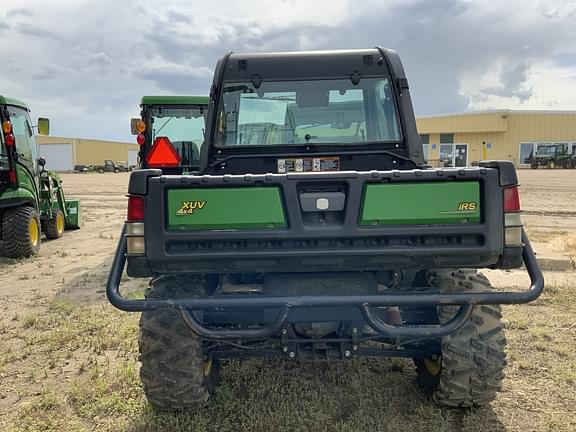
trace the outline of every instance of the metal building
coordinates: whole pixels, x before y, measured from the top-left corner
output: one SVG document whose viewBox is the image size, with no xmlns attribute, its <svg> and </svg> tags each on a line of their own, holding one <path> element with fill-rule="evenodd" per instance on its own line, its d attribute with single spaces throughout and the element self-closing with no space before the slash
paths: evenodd
<svg viewBox="0 0 576 432">
<path fill-rule="evenodd" d="M 511 110 L 506 109 L 445 115 L 425 116 L 417 118 L 417 126 L 424 143 L 424 152 L 429 164 L 433 166 L 466 166 L 483 159 L 501 159 L 513 161 L 517 167 L 529 167 L 527 160 L 532 152 L 536 152 L 539 145 L 546 144 L 565 144 L 571 153 L 576 147 L 576 111 L 559 111 L 545 110 L 541 111 Z"/>
<path fill-rule="evenodd" d="M 105 159 L 110 161 L 128 163 L 128 166 L 136 164 L 139 147 L 137 144 L 122 142 L 48 136 L 35 136 L 39 147 L 39 156 L 46 159 L 48 169 L 58 171 L 72 171 L 75 165 L 103 165 Z"/>
</svg>

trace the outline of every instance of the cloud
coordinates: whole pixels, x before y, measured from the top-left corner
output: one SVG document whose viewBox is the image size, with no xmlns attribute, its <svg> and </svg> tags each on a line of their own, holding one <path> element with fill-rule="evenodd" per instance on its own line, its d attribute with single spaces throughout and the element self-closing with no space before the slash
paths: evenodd
<svg viewBox="0 0 576 432">
<path fill-rule="evenodd" d="M 575 83 L 569 76 L 576 74 L 574 7 L 564 1 L 528 0 L 511 0 L 504 2 L 473 2 L 466 0 L 364 0 L 361 5 L 351 0 L 333 0 L 328 8 L 324 3 L 305 0 L 252 0 L 248 7 L 245 0 L 220 0 L 216 7 L 213 2 L 182 0 L 157 0 L 153 3 L 130 0 L 56 0 L 47 8 L 37 8 L 37 0 L 1 0 L 13 22 L 0 20 L 0 51 L 5 59 L 0 80 L 1 92 L 27 100 L 35 113 L 52 116 L 53 134 L 114 139 L 129 139 L 128 119 L 138 112 L 138 102 L 143 94 L 167 93 L 208 94 L 216 60 L 226 52 L 356 48 L 372 47 L 377 44 L 397 49 L 404 62 L 417 115 L 434 114 L 490 107 L 541 107 L 576 108 L 576 101 L 566 89 Z"/>
<path fill-rule="evenodd" d="M 154 82 L 159 88 L 170 92 L 188 94 L 201 93 L 207 93 L 206 87 L 200 88 L 197 83 L 198 80 L 207 81 L 212 77 L 212 70 L 206 67 L 201 67 L 197 68 L 177 65 L 168 65 L 157 67 L 148 67 L 136 72 L 137 77 Z"/>
<path fill-rule="evenodd" d="M 34 12 L 32 10 L 24 8 L 14 8 L 16 9 L 11 9 L 6 12 L 6 18 L 10 18 L 18 16 L 27 17 L 29 17 L 34 16 Z"/>
<path fill-rule="evenodd" d="M 20 23 L 15 26 L 16 30 L 22 34 L 28 36 L 32 36 L 40 38 L 44 38 L 58 40 L 62 38 L 58 34 L 51 30 L 48 30 L 38 26 L 38 27 L 32 24 L 24 22 L 26 23 Z"/>
<path fill-rule="evenodd" d="M 86 63 L 91 66 L 95 66 L 101 68 L 106 69 L 112 66 L 113 62 L 111 58 L 104 52 L 98 52 L 88 56 L 86 59 Z"/>
</svg>

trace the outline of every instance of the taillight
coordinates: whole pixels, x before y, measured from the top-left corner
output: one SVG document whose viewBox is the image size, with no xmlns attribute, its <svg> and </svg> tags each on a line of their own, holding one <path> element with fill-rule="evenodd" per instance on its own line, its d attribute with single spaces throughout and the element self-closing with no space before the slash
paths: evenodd
<svg viewBox="0 0 576 432">
<path fill-rule="evenodd" d="M 504 212 L 520 212 L 520 204 L 518 188 L 515 186 L 513 187 L 509 187 L 504 189 L 503 197 L 504 205 Z"/>
<path fill-rule="evenodd" d="M 154 168 L 178 167 L 181 161 L 181 157 L 175 149 L 170 141 L 167 137 L 157 137 L 153 146 L 146 158 L 147 167 Z"/>
<path fill-rule="evenodd" d="M 128 201 L 128 207 L 126 227 L 127 249 L 127 255 L 141 255 L 145 254 L 144 220 L 145 212 L 145 204 L 144 197 L 140 196 L 129 196 Z"/>
<path fill-rule="evenodd" d="M 13 134 L 10 133 L 5 135 L 5 143 L 7 147 L 11 148 L 15 146 L 15 138 Z"/>
<path fill-rule="evenodd" d="M 522 246 L 522 223 L 520 213 L 521 209 L 520 204 L 519 194 L 517 186 L 504 188 L 503 195 L 504 221 L 505 223 L 505 246 Z"/>
<path fill-rule="evenodd" d="M 130 196 L 128 199 L 128 207 L 127 218 L 128 222 L 139 222 L 144 221 L 145 213 L 145 209 L 144 198 L 140 196 Z"/>
<path fill-rule="evenodd" d="M 17 182 L 17 175 L 15 170 L 11 170 L 8 172 L 8 176 L 9 182 L 10 184 L 15 185 Z"/>
<path fill-rule="evenodd" d="M 137 135 L 137 143 L 141 146 L 143 146 L 145 143 L 145 136 L 141 133 Z"/>
</svg>

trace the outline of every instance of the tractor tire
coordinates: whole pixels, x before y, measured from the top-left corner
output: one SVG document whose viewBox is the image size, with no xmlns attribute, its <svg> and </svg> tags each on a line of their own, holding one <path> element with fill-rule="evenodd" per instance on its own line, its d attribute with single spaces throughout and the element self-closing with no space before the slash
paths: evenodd
<svg viewBox="0 0 576 432">
<path fill-rule="evenodd" d="M 15 208 L 6 210 L 2 219 L 2 234 L 4 245 L 4 253 L 6 257 L 15 258 L 28 257 L 39 253 L 41 238 L 40 220 L 37 212 L 34 208 L 25 206 Z"/>
<path fill-rule="evenodd" d="M 467 323 L 456 331 L 442 338 L 441 351 L 437 357 L 415 360 L 419 384 L 426 394 L 440 405 L 465 408 L 486 405 L 495 399 L 497 392 L 501 390 L 505 367 L 507 363 L 505 349 L 506 341 L 501 320 L 502 315 L 499 305 L 477 305 Z M 430 276 L 430 286 L 439 288 L 442 293 L 485 291 L 491 290 L 491 285 L 485 276 L 473 270 L 433 271 Z M 446 322 L 453 317 L 458 308 L 454 306 L 438 307 L 439 322 Z"/>
<path fill-rule="evenodd" d="M 207 361 L 203 352 L 203 340 L 188 328 L 177 311 L 148 311 L 142 313 L 140 321 L 139 345 L 141 366 L 140 375 L 144 390 L 150 404 L 160 411 L 186 411 L 201 408 L 206 404 L 217 383 L 219 368 L 216 360 Z M 152 281 L 151 286 L 145 297 L 149 298 L 187 298 L 192 296 L 190 287 L 201 288 L 205 285 L 204 278 L 197 276 L 189 276 L 176 275 L 172 276 L 164 276 Z"/>
<path fill-rule="evenodd" d="M 538 169 L 539 166 L 538 163 L 532 162 L 531 164 L 531 168 L 534 169 Z"/>
<path fill-rule="evenodd" d="M 44 231 L 48 239 L 56 239 L 62 237 L 64 233 L 65 227 L 65 220 L 64 215 L 60 209 L 53 209 L 50 219 L 45 222 Z"/>
</svg>

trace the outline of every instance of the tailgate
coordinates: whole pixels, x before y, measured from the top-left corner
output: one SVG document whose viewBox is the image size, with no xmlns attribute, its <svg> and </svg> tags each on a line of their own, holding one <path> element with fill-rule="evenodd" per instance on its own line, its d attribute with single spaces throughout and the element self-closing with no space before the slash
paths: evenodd
<svg viewBox="0 0 576 432">
<path fill-rule="evenodd" d="M 503 231 L 502 190 L 499 184 L 498 170 L 489 168 L 373 172 L 298 173 L 236 176 L 160 176 L 147 178 L 146 213 L 146 256 L 153 271 L 236 272 L 367 270 L 414 267 L 486 267 L 496 263 L 503 250 Z"/>
</svg>

